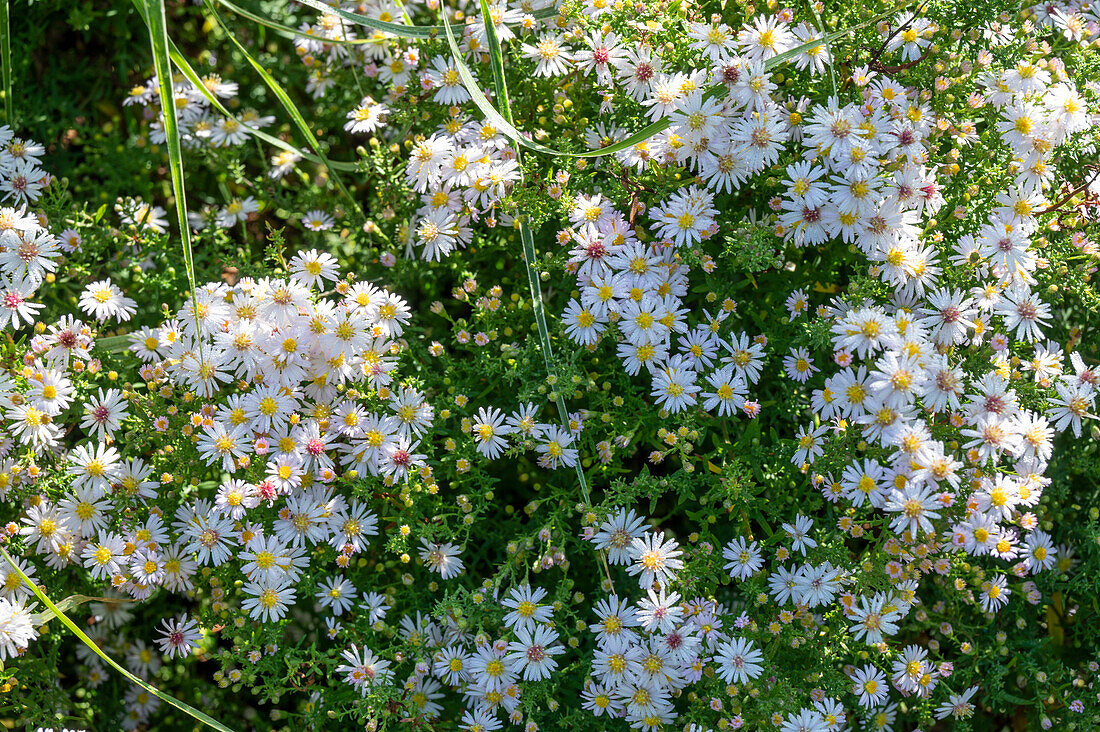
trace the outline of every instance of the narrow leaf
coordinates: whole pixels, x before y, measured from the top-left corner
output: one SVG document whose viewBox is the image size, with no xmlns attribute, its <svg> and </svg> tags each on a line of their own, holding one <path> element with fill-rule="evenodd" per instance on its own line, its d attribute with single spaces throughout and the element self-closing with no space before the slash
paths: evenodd
<svg viewBox="0 0 1100 732">
<path fill-rule="evenodd" d="M 166 139 L 174 201 L 180 233 L 186 273 L 192 296 L 193 314 L 197 325 L 199 319 L 193 253 L 187 214 L 185 186 L 183 171 L 182 149 L 180 140 L 169 54 L 164 0 L 146 0 L 146 16 L 160 97 L 162 117 Z M 200 361 L 202 360 L 201 341 L 200 343 Z"/>
<path fill-rule="evenodd" d="M 443 16 L 445 32 L 459 75 L 473 102 L 491 123 L 520 145 L 545 154 L 556 155 L 562 154 L 552 149 L 529 140 L 497 111 L 481 90 L 478 82 L 466 65 L 459 50 L 450 22 L 444 12 Z"/>
<path fill-rule="evenodd" d="M 516 140 L 517 144 L 532 150 L 553 156 L 586 158 L 606 156 L 627 149 L 645 141 L 669 127 L 670 121 L 667 117 L 656 121 L 616 143 L 594 150 L 577 153 L 558 151 L 529 140 L 509 121 L 497 111 L 481 90 L 476 79 L 465 64 L 454 37 L 450 22 L 444 12 L 444 28 L 459 75 L 474 103 L 490 122 L 498 127 L 508 136 Z M 804 52 L 824 44 L 828 45 L 842 36 L 878 21 L 896 11 L 888 11 L 879 14 L 859 24 L 827 35 L 822 39 L 813 40 L 788 50 L 765 61 L 764 68 L 771 69 Z M 705 90 L 708 97 L 723 93 L 722 85 L 714 85 Z M 298 0 L 308 4 L 316 0 Z"/>
<path fill-rule="evenodd" d="M 296 0 L 300 3 L 326 14 L 335 15 L 355 24 L 371 28 L 378 31 L 400 37 L 410 38 L 433 39 L 444 33 L 446 26 L 420 26 L 391 23 L 348 11 L 327 4 L 321 0 Z M 536 11 L 532 15 L 537 19 L 545 19 L 557 15 L 557 10 L 552 7 Z"/>
<path fill-rule="evenodd" d="M 338 188 L 361 218 L 366 218 L 358 204 L 336 171 L 329 166 L 327 157 L 307 121 L 285 90 L 271 75 L 243 46 L 225 24 L 211 0 L 206 0 L 205 5 L 229 39 L 258 73 L 286 111 L 294 124 L 326 167 L 330 168 L 332 178 Z"/>
<path fill-rule="evenodd" d="M 226 0 L 216 0 L 219 4 L 234 13 L 279 33 L 289 36 L 301 37 L 329 44 L 342 45 L 360 45 L 372 43 L 376 43 L 375 39 L 369 38 L 350 39 L 324 38 L 283 24 L 255 13 Z"/>
<path fill-rule="evenodd" d="M 88 602 L 99 602 L 113 604 L 133 603 L 135 600 L 128 598 L 116 597 L 118 598 L 88 596 L 80 594 L 73 594 L 56 603 L 56 606 L 60 611 L 65 612 Z M 35 615 L 34 620 L 35 625 L 40 625 L 44 624 L 55 617 L 52 611 L 48 611 Z"/>
<path fill-rule="evenodd" d="M 228 111 L 220 101 L 203 83 L 201 78 L 172 41 L 168 39 L 169 54 L 173 63 L 190 83 L 204 96 L 213 107 L 226 117 L 235 121 L 247 132 L 263 142 L 283 150 L 297 154 L 302 158 L 316 164 L 327 165 L 330 169 L 344 171 L 355 171 L 359 169 L 356 163 L 330 160 L 326 162 L 321 159 L 255 127 L 250 126 Z M 145 22 L 149 23 L 141 0 L 131 0 Z"/>
<path fill-rule="evenodd" d="M 545 370 L 548 376 L 554 375 L 552 349 L 541 291 L 541 285 L 536 267 L 537 255 L 532 232 L 528 223 L 529 216 L 520 210 L 519 223 L 525 266 L 536 324 L 544 357 Z M 491 16 L 487 0 L 480 0 L 482 19 L 486 29 L 487 44 L 490 57 L 496 94 L 506 122 L 512 124 L 511 107 L 504 70 L 502 49 Z M 584 502 L 590 504 L 590 493 L 583 467 L 579 458 L 574 466 Z M 569 413 L 563 395 L 559 392 L 555 401 L 562 426 L 569 430 Z M 448 27 L 448 38 L 454 48 L 453 35 Z"/>
<path fill-rule="evenodd" d="M 506 79 L 504 73 L 503 54 L 501 45 L 491 15 L 491 11 L 487 0 L 480 0 L 480 7 L 483 23 L 486 29 L 487 44 L 494 81 L 494 91 L 498 102 L 501 106 L 501 113 L 507 122 L 513 123 L 514 121 L 511 111 Z"/>
<path fill-rule="evenodd" d="M 529 139 L 497 111 L 481 90 L 477 81 L 465 63 L 459 50 L 449 21 L 444 13 L 445 30 L 458 73 L 474 103 L 490 122 L 501 130 L 519 145 L 543 154 L 568 157 L 595 157 L 604 156 L 630 147 L 646 140 L 667 128 L 669 124 L 668 118 L 657 121 L 619 142 L 604 148 L 578 153 L 562 152 L 537 143 Z"/>
<path fill-rule="evenodd" d="M 180 710 L 206 725 L 221 732 L 233 732 L 233 730 L 197 709 L 150 685 L 126 669 L 109 656 L 67 616 L 63 610 L 53 603 L 33 581 L 23 572 L 5 549 L 0 546 L 0 554 L 41 602 L 47 607 L 52 615 L 57 618 L 82 642 L 102 659 L 106 663 L 123 675 L 127 679 L 163 701 Z"/>
</svg>

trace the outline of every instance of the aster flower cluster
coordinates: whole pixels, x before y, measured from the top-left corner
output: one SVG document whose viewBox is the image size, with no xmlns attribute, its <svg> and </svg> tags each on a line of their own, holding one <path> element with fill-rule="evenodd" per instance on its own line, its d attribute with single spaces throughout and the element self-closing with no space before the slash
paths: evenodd
<svg viewBox="0 0 1100 732">
<path fill-rule="evenodd" d="M 473 237 L 472 223 L 482 220 L 487 227 L 512 224 L 512 217 L 502 218 L 497 210 L 508 189 L 521 177 L 515 153 L 503 135 L 490 124 L 473 122 L 462 123 L 453 117 L 440 131 L 415 145 L 405 171 L 409 186 L 421 194 L 422 205 L 416 212 L 410 227 L 414 236 L 407 250 L 417 249 L 421 259 L 436 261 L 467 245 Z"/>
<path fill-rule="evenodd" d="M 249 139 L 248 129 L 259 129 L 270 125 L 275 121 L 274 117 L 262 115 L 253 110 L 245 110 L 237 117 L 226 116 L 214 108 L 207 94 L 212 95 L 223 107 L 237 104 L 238 86 L 236 82 L 226 81 L 216 74 L 209 74 L 201 79 L 207 95 L 196 88 L 189 80 L 183 79 L 173 82 L 173 99 L 182 144 L 194 149 L 205 147 L 215 148 L 240 146 Z M 166 139 L 157 78 L 153 77 L 138 85 L 133 86 L 123 101 L 124 106 L 136 105 L 143 108 L 150 117 L 149 140 L 156 144 L 163 144 Z"/>
<path fill-rule="evenodd" d="M 159 415 L 130 388 L 88 391 L 87 381 L 100 373 L 96 329 L 69 315 L 43 327 L 30 339 L 21 369 L 0 383 L 6 435 L 0 467 L 2 497 L 20 493 L 51 468 L 66 476 L 67 489 L 57 498 L 37 497 L 8 529 L 53 570 L 82 565 L 94 580 L 109 584 L 115 597 L 148 598 L 158 587 L 174 593 L 192 593 L 196 571 L 234 561 L 244 583 L 242 607 L 254 618 L 269 621 L 281 619 L 294 604 L 309 546 L 330 545 L 338 554 L 335 564 L 346 568 L 377 532 L 377 517 L 363 502 L 335 493 L 331 485 L 339 473 L 344 480 L 372 476 L 390 485 L 432 475 L 417 447 L 433 423 L 433 410 L 418 390 L 395 386 L 395 369 L 410 312 L 403 298 L 370 284 L 341 279 L 333 256 L 311 250 L 297 254 L 288 264 L 289 278 L 204 284 L 162 327 L 142 327 L 126 339 L 147 390 L 167 400 L 181 394 L 186 412 L 173 405 Z M 223 475 L 215 496 L 180 501 L 173 517 L 166 517 L 157 503 L 168 473 L 157 474 L 147 458 L 129 452 L 121 430 L 136 419 L 148 420 L 155 434 L 178 428 L 197 457 Z M 7 657 L 23 651 L 35 635 L 24 600 L 31 594 L 16 572 L 9 571 L 0 649 Z M 32 233 L 53 246 L 32 257 L 8 257 L 23 268 L 17 274 L 40 282 L 59 254 L 57 242 L 20 209 L 4 209 L 16 247 Z M 89 285 L 79 303 L 99 320 L 128 318 L 134 303 L 108 280 Z M 188 656 L 197 643 L 197 625 L 185 617 L 168 623 L 159 642 L 166 653 Z M 348 581 L 335 577 L 318 594 L 318 602 L 339 614 L 358 594 Z M 90 675 L 105 676 L 98 659 L 88 658 Z M 148 655 L 142 676 L 156 670 L 155 655 Z M 322 296 L 321 288 L 336 281 L 333 300 Z M 156 706 L 152 703 L 131 721 L 141 723 Z"/>
<path fill-rule="evenodd" d="M 869 275 L 890 286 L 893 295 L 886 301 L 835 301 L 825 310 L 832 334 L 833 359 L 841 368 L 813 392 L 813 409 L 820 422 L 833 421 L 841 433 L 853 428 L 874 448 L 862 459 L 839 464 L 834 471 L 813 475 L 828 500 L 883 511 L 903 543 L 929 542 L 922 572 L 946 570 L 947 563 L 930 561 L 938 550 L 961 551 L 1010 563 L 1015 577 L 1053 567 L 1056 551 L 1033 512 L 1050 480 L 1044 476 L 1058 432 L 1081 436 L 1082 422 L 1095 412 L 1096 374 L 1081 358 L 1043 336 L 1053 311 L 1036 286 L 1035 271 L 1049 265 L 1036 248 L 1037 217 L 1047 205 L 1048 178 L 1028 174 L 1033 167 L 1044 168 L 1062 143 L 1091 124 L 1071 83 L 1052 84 L 1049 73 L 1023 62 L 997 73 L 987 72 L 988 95 L 971 97 L 971 107 L 991 106 L 1003 120 L 996 125 L 1017 172 L 1008 189 L 996 194 L 988 211 L 955 211 L 957 221 L 976 216 L 975 235 L 962 235 L 947 254 L 952 268 L 939 264 L 938 237 L 921 244 L 920 220 L 938 211 L 938 184 L 925 172 L 910 181 L 912 160 L 926 160 L 919 111 L 900 117 L 915 136 L 892 182 L 881 183 L 881 172 L 862 179 L 859 189 L 870 195 L 871 206 L 864 214 L 852 209 L 844 186 L 822 193 L 822 203 L 853 212 L 852 241 L 870 261 Z M 860 142 L 875 145 L 874 125 L 838 108 L 823 108 L 822 119 L 807 125 L 808 140 L 846 126 L 866 130 Z M 792 460 L 806 470 L 828 452 L 828 427 L 810 425 L 800 430 Z M 982 609 L 998 610 L 1012 594 L 999 574 L 982 586 Z M 982 353 L 984 364 L 961 368 L 966 354 Z M 831 153 L 841 141 L 834 135 L 815 144 Z M 809 192 L 828 171 L 808 172 Z"/>
<path fill-rule="evenodd" d="M 704 313 L 705 322 L 690 324 L 691 311 L 681 299 L 688 294 L 688 268 L 677 255 L 677 247 L 710 235 L 716 230 L 711 194 L 691 186 L 650 212 L 661 232 L 671 227 L 667 238 L 649 244 L 639 241 L 627 219 L 600 195 L 578 196 L 569 217 L 574 226 L 560 231 L 557 240 L 571 246 L 569 264 L 576 272 L 581 295 L 568 303 L 562 317 L 566 334 L 577 344 L 591 347 L 613 326 L 617 336 L 616 352 L 628 374 L 635 375 L 644 370 L 651 376 L 654 402 L 671 414 L 698 405 L 723 417 L 742 412 L 753 418 L 759 411 L 759 404 L 749 398 L 749 387 L 759 379 L 765 356 L 766 337 L 749 338 L 745 332 L 727 334 L 724 322 L 736 308 L 736 302 L 727 299 L 715 313 Z M 707 257 L 703 267 L 712 271 L 715 263 Z"/>
<path fill-rule="evenodd" d="M 45 151 L 42 145 L 32 140 L 26 140 L 17 138 L 9 125 L 2 125 L 0 131 L 0 199 L 9 205 L 20 206 L 36 202 L 41 195 L 41 191 L 50 181 L 49 175 L 41 168 L 41 158 Z"/>
</svg>

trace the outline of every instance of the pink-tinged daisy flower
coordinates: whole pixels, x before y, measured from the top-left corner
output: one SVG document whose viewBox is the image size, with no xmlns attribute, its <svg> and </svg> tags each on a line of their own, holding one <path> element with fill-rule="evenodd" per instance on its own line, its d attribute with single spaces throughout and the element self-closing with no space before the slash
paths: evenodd
<svg viewBox="0 0 1100 732">
<path fill-rule="evenodd" d="M 173 658 L 179 657 L 184 658 L 190 655 L 198 646 L 198 642 L 202 635 L 197 622 L 193 619 L 189 619 L 187 615 L 183 614 L 177 619 L 165 619 L 162 623 L 163 628 L 160 632 L 161 637 L 156 640 L 162 652 Z"/>
</svg>

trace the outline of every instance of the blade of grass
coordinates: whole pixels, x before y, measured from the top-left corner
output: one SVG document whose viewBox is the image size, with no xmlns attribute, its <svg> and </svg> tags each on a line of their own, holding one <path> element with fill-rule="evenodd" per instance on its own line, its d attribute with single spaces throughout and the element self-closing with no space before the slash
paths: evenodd
<svg viewBox="0 0 1100 732">
<path fill-rule="evenodd" d="M 446 13 L 442 13 L 445 32 L 456 68 L 463 83 L 474 103 L 490 122 L 518 144 L 533 150 L 551 155 L 561 155 L 557 151 L 529 140 L 510 122 L 503 117 L 481 91 L 479 83 L 465 64 L 458 46 L 449 20 Z"/>
<path fill-rule="evenodd" d="M 360 14 L 344 10 L 327 4 L 321 0 L 295 0 L 300 3 L 326 14 L 335 15 L 355 24 L 371 28 L 375 30 L 401 37 L 410 38 L 433 39 L 444 33 L 444 26 L 421 26 L 397 24 L 379 20 Z M 532 16 L 538 19 L 545 19 L 557 15 L 557 10 L 553 8 L 546 8 L 535 11 Z"/>
<path fill-rule="evenodd" d="M 270 134 L 249 125 L 231 113 L 203 83 L 201 78 L 169 37 L 168 44 L 170 57 L 173 63 L 190 83 L 223 115 L 235 121 L 247 132 L 258 139 L 283 150 L 295 153 L 304 159 L 317 164 L 326 164 L 321 158 L 300 149 Z M 329 160 L 327 164 L 330 169 L 344 171 L 355 171 L 359 169 L 355 163 Z M 142 0 L 131 0 L 147 25 L 148 21 Z"/>
<path fill-rule="evenodd" d="M 361 45 L 376 42 L 372 39 L 338 39 L 322 38 L 262 16 L 226 0 L 217 0 L 217 2 L 228 10 L 252 21 L 284 35 L 301 37 L 322 42 L 327 44 L 346 45 Z"/>
<path fill-rule="evenodd" d="M 338 16 L 352 23 L 370 28 L 374 30 L 404 38 L 427 39 L 434 39 L 442 32 L 442 28 L 438 26 L 413 26 L 382 21 L 365 15 L 344 10 L 327 4 L 321 0 L 295 0 L 300 3 L 323 13 Z"/>
<path fill-rule="evenodd" d="M 654 122 L 619 142 L 598 150 L 575 153 L 562 152 L 537 143 L 529 139 L 498 112 L 481 90 L 477 81 L 464 62 L 448 18 L 443 14 L 445 32 L 458 73 L 473 102 L 491 123 L 499 128 L 507 136 L 515 140 L 516 144 L 534 151 L 553 156 L 578 157 L 599 157 L 623 150 L 645 141 L 668 127 L 670 122 L 667 118 Z"/>
<path fill-rule="evenodd" d="M 199 320 L 194 263 L 189 224 L 187 218 L 186 197 L 182 155 L 169 54 L 164 0 L 145 0 L 147 25 L 149 30 L 151 48 L 160 96 L 162 117 L 165 132 L 174 202 L 180 234 L 187 277 L 190 288 L 193 313 L 195 320 L 197 334 Z M 198 341 L 199 359 L 203 364 L 201 337 Z"/>
<path fill-rule="evenodd" d="M 271 75 L 245 48 L 225 24 L 212 1 L 205 0 L 205 6 L 230 40 L 258 73 L 286 111 L 295 125 L 319 158 L 328 166 L 327 158 L 320 144 L 306 120 L 285 90 Z M 331 176 L 338 188 L 361 218 L 366 221 L 365 215 L 337 172 L 330 167 Z"/>
<path fill-rule="evenodd" d="M 113 605 L 135 603 L 136 600 L 128 598 L 89 596 L 79 594 L 75 594 L 65 598 L 56 604 L 57 608 L 62 612 L 66 612 L 80 605 L 90 602 L 98 602 Z M 37 625 L 43 625 L 47 623 L 55 617 L 51 611 L 45 611 L 34 616 L 34 623 Z"/>
<path fill-rule="evenodd" d="M 492 21 L 491 12 L 487 0 L 479 0 L 482 21 L 486 29 L 486 37 L 494 83 L 494 91 L 498 102 L 501 106 L 500 112 L 507 122 L 514 123 L 511 110 L 506 78 L 504 74 L 503 53 L 496 30 L 495 25 Z"/>
<path fill-rule="evenodd" d="M 526 213 L 520 211 L 520 231 L 529 286 L 532 298 L 533 309 L 544 358 L 545 369 L 548 377 L 556 377 L 553 365 L 553 352 L 548 330 L 537 265 L 537 253 Z M 504 73 L 503 52 L 491 16 L 488 0 L 480 0 L 482 20 L 486 28 L 487 47 L 494 79 L 495 92 L 502 111 L 502 115 L 508 123 L 512 123 L 512 116 L 506 78 Z M 557 393 L 556 404 L 563 428 L 569 430 L 569 419 L 568 410 L 560 390 L 554 388 Z M 580 460 L 575 467 L 585 503 L 590 503 L 590 493 Z M 521 160 L 518 148 L 517 161 Z M 448 28 L 449 39 L 453 36 Z"/>
<path fill-rule="evenodd" d="M 74 635 L 104 661 L 130 681 L 165 702 L 206 725 L 221 732 L 233 732 L 233 730 L 197 709 L 150 685 L 126 669 L 109 656 L 68 617 L 63 610 L 53 603 L 34 582 L 31 578 L 24 573 L 6 550 L 0 547 L 0 553 L 12 569 L 33 592 L 39 601 L 43 603 L 53 616 L 60 620 Z"/>
<path fill-rule="evenodd" d="M 2 65 L 5 123 L 11 126 L 14 122 L 13 111 L 11 51 L 10 36 L 10 9 L 8 0 L 0 0 L 0 12 L 2 16 L 0 20 L 0 58 Z"/>
<path fill-rule="evenodd" d="M 544 154 L 563 157 L 601 157 L 630 148 L 668 128 L 670 121 L 667 117 L 650 124 L 618 142 L 596 150 L 574 153 L 556 150 L 532 141 L 501 115 L 480 89 L 478 82 L 464 62 L 446 13 L 442 13 L 444 29 L 456 68 L 463 83 L 473 102 L 487 119 L 509 137 L 514 138 L 519 145 Z M 880 19 L 897 11 L 891 10 L 877 15 L 859 24 L 827 35 L 823 38 L 805 43 L 775 56 L 764 63 L 765 69 L 770 69 L 803 52 L 825 43 L 827 45 L 844 35 L 876 22 Z M 716 85 L 708 88 L 706 93 L 709 97 L 722 92 L 723 86 Z M 315 0 L 297 0 L 308 3 Z"/>
<path fill-rule="evenodd" d="M 540 341 L 547 376 L 554 379 L 557 387 L 553 362 L 553 352 L 548 330 L 537 265 L 537 253 L 526 213 L 520 211 L 520 232 L 529 287 L 532 299 L 533 310 Z M 512 116 L 506 78 L 504 74 L 503 54 L 491 15 L 487 0 L 480 0 L 481 13 L 486 29 L 487 48 L 494 79 L 495 94 L 501 107 L 502 117 L 511 124 Z M 568 410 L 560 390 L 555 388 L 557 394 L 556 403 L 562 426 L 568 430 L 569 426 Z M 583 469 L 578 459 L 576 470 L 584 501 L 590 503 L 590 495 Z M 517 161 L 521 161 L 520 152 L 517 148 Z M 448 27 L 448 39 L 454 38 Z"/>
</svg>

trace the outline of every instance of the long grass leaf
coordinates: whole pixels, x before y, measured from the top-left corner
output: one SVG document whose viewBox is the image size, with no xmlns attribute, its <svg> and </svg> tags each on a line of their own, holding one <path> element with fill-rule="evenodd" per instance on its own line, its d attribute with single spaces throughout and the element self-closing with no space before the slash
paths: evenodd
<svg viewBox="0 0 1100 732">
<path fill-rule="evenodd" d="M 129 598 L 111 597 L 88 596 L 80 594 L 73 594 L 56 603 L 57 608 L 63 612 L 66 612 L 80 605 L 90 602 L 98 602 L 113 605 L 133 603 L 137 601 Z M 52 611 L 45 611 L 34 616 L 34 623 L 37 625 L 42 625 L 55 618 Z"/>
<path fill-rule="evenodd" d="M 180 72 L 207 100 L 211 105 L 226 117 L 235 121 L 249 134 L 270 145 L 286 151 L 295 153 L 304 159 L 317 164 L 326 164 L 321 158 L 294 146 L 279 138 L 247 124 L 231 113 L 211 91 L 203 83 L 201 78 L 169 37 L 168 42 L 170 57 L 173 63 Z M 328 160 L 327 164 L 330 169 L 344 171 L 355 171 L 359 168 L 355 163 L 349 162 Z M 132 0 L 133 4 L 146 23 L 148 22 L 142 0 Z"/>
<path fill-rule="evenodd" d="M 0 0 L 0 12 L 2 16 L 0 20 L 0 61 L 2 65 L 5 123 L 11 126 L 14 122 L 13 113 L 11 50 L 10 35 L 10 9 L 8 0 Z"/>
<path fill-rule="evenodd" d="M 53 616 L 60 620 L 74 635 L 106 663 L 132 682 L 163 701 L 208 726 L 221 732 L 233 732 L 233 730 L 197 709 L 154 687 L 127 670 L 108 655 L 90 638 L 83 632 L 77 624 L 66 615 L 64 611 L 51 601 L 31 578 L 26 575 L 6 550 L 0 547 L 0 553 L 14 571 L 33 592 L 39 601 L 43 603 Z"/>
<path fill-rule="evenodd" d="M 257 60 L 248 52 L 226 25 L 211 0 L 206 0 L 205 6 L 231 41 L 260 76 L 287 112 L 294 124 L 323 163 L 328 166 L 327 157 L 307 121 L 285 90 Z M 338 188 L 362 219 L 366 218 L 358 204 L 336 171 L 330 168 L 332 178 Z"/>
<path fill-rule="evenodd" d="M 319 157 L 264 131 L 249 125 L 231 113 L 203 83 L 201 78 L 178 49 L 172 44 L 171 57 L 174 64 L 180 71 L 207 99 L 217 110 L 227 117 L 234 120 L 247 132 L 263 142 L 283 150 L 297 154 L 302 158 L 316 164 L 327 165 L 330 169 L 350 172 L 358 170 L 358 165 L 352 162 L 338 161 L 327 159 L 323 160 Z"/>
<path fill-rule="evenodd" d="M 481 90 L 478 82 L 464 62 L 448 18 L 444 12 L 443 16 L 445 33 L 460 78 L 474 103 L 490 123 L 502 131 L 507 137 L 511 138 L 519 145 L 548 155 L 562 155 L 559 152 L 528 139 L 510 122 L 499 113 Z"/>
<path fill-rule="evenodd" d="M 155 70 L 159 89 L 162 117 L 168 153 L 171 182 L 187 277 L 190 288 L 193 313 L 197 327 L 199 318 L 193 253 L 187 212 L 182 150 L 180 139 L 168 46 L 167 29 L 164 0 L 146 0 L 146 15 Z M 199 355 L 202 362 L 202 346 L 199 340 Z"/>
<path fill-rule="evenodd" d="M 377 31 L 399 37 L 419 39 L 434 39 L 444 30 L 438 26 L 412 26 L 384 21 L 329 5 L 321 0 L 295 0 L 300 3 L 323 13 L 337 16 L 354 24 L 370 28 Z"/>
<path fill-rule="evenodd" d="M 218 3 L 228 10 L 267 28 L 287 36 L 296 37 L 301 37 L 328 44 L 343 45 L 361 45 L 377 42 L 373 39 L 350 39 L 324 38 L 278 22 L 241 7 L 227 0 L 217 0 Z"/>
<path fill-rule="evenodd" d="M 426 39 L 433 39 L 445 33 L 445 26 L 422 26 L 398 24 L 376 19 L 329 5 L 321 0 L 295 0 L 300 3 L 326 14 L 335 15 L 354 24 L 364 26 L 385 33 L 400 37 Z M 534 12 L 533 16 L 537 19 L 545 19 L 557 15 L 557 10 L 553 8 L 546 8 Z"/>
<path fill-rule="evenodd" d="M 562 157 L 599 157 L 629 148 L 646 140 L 667 128 L 670 122 L 667 118 L 657 121 L 617 143 L 597 150 L 575 153 L 559 151 L 530 140 L 509 121 L 500 114 L 480 89 L 478 82 L 464 62 L 450 23 L 444 13 L 444 28 L 455 65 L 464 86 L 475 104 L 490 123 L 497 127 L 507 136 L 515 140 L 518 145 L 543 154 Z"/>
<path fill-rule="evenodd" d="M 556 150 L 530 140 L 514 126 L 513 122 L 501 115 L 480 89 L 478 82 L 463 60 L 446 13 L 443 13 L 444 29 L 459 76 L 474 103 L 490 123 L 497 126 L 508 136 L 514 138 L 519 145 L 544 154 L 562 157 L 575 157 L 582 158 L 606 156 L 629 148 L 641 143 L 668 128 L 670 121 L 667 117 L 656 121 L 637 131 L 620 141 L 599 149 L 576 153 Z M 847 34 L 878 21 L 896 11 L 891 10 L 881 13 L 857 25 L 828 34 L 824 38 L 810 41 L 768 59 L 764 64 L 764 69 L 771 69 L 806 51 L 823 44 L 827 45 Z M 715 85 L 707 88 L 707 95 L 714 95 L 722 92 L 722 85 Z M 308 4 L 316 0 L 297 0 Z"/>
<path fill-rule="evenodd" d="M 501 107 L 500 112 L 508 123 L 515 124 L 511 111 L 506 78 L 504 73 L 503 52 L 496 30 L 495 25 L 492 21 L 491 12 L 487 0 L 480 0 L 480 8 L 483 22 L 486 29 L 487 48 L 489 53 L 494 82 L 494 90 L 496 98 Z"/>
</svg>

